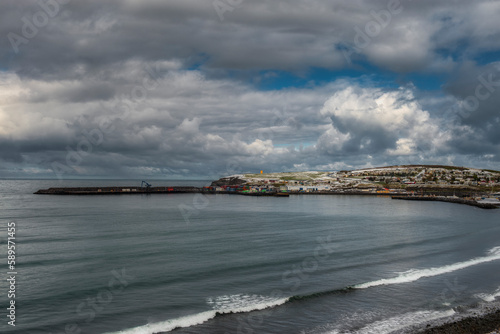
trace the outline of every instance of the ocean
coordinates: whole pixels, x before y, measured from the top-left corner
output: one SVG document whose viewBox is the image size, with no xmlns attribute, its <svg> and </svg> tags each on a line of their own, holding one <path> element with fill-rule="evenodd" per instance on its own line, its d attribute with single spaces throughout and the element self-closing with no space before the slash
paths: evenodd
<svg viewBox="0 0 500 334">
<path fill-rule="evenodd" d="M 475 310 L 498 307 L 500 296 L 500 210 L 487 210 L 456 204 L 437 202 L 393 201 L 389 197 L 296 195 L 285 198 L 225 195 L 176 194 L 96 196 L 66 196 L 32 195 L 39 188 L 71 186 L 139 186 L 141 180 L 0 180 L 1 266 L 2 277 L 8 277 L 7 255 L 8 224 L 15 222 L 15 298 L 7 298 L 11 283 L 3 278 L 0 283 L 2 316 L 0 333 L 92 333 L 145 333 L 308 333 L 315 334 L 368 333 L 410 333 L 427 325 L 454 319 Z M 153 181 L 153 186 L 172 185 L 204 186 L 208 181 Z M 15 300 L 15 326 L 8 325 L 10 300 Z"/>
</svg>

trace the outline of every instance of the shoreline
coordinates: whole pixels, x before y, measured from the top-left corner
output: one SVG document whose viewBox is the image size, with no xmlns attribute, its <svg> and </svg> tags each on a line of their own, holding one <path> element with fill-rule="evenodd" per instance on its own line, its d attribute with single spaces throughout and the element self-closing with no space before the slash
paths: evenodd
<svg viewBox="0 0 500 334">
<path fill-rule="evenodd" d="M 500 334 L 500 300 L 496 298 L 492 301 L 483 301 L 472 304 L 454 307 L 453 309 L 455 312 L 452 316 L 424 322 L 404 330 L 394 332 L 394 334 Z"/>
<path fill-rule="evenodd" d="M 500 310 L 497 310 L 490 313 L 479 315 L 472 315 L 464 318 L 439 325 L 433 327 L 428 325 L 428 328 L 414 332 L 414 334 L 485 334 L 500 333 Z"/>
</svg>

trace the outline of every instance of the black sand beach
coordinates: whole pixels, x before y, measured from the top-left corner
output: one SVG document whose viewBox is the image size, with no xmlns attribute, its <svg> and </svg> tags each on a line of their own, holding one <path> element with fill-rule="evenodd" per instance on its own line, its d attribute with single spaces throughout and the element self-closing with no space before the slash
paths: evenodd
<svg viewBox="0 0 500 334">
<path fill-rule="evenodd" d="M 420 331 L 415 334 L 500 334 L 500 310 L 483 315 L 472 316 L 435 327 L 429 328 L 423 331 Z"/>
</svg>

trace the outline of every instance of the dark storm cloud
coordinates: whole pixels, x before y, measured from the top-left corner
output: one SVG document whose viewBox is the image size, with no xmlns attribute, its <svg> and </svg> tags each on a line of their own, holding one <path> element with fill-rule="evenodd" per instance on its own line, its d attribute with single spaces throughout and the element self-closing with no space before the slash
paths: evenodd
<svg viewBox="0 0 500 334">
<path fill-rule="evenodd" d="M 4 141 L 0 141 L 0 161 L 19 163 L 23 163 L 23 159 L 20 152 L 21 152 L 17 144 L 11 141 L 3 140 Z"/>
<path fill-rule="evenodd" d="M 499 111 L 497 107 L 500 102 L 500 62 L 492 63 L 482 66 L 472 62 L 465 62 L 460 67 L 456 74 L 444 88 L 448 92 L 457 98 L 461 102 L 449 107 L 455 110 L 459 114 L 463 124 L 478 126 L 485 126 L 500 116 Z"/>
<path fill-rule="evenodd" d="M 454 130 L 454 136 L 448 145 L 461 154 L 500 153 L 500 134 L 498 130 L 500 123 L 500 111 L 498 107 L 500 103 L 500 62 L 492 63 L 482 66 L 472 62 L 464 62 L 455 75 L 444 88 L 448 92 L 456 98 L 455 102 L 447 106 L 445 117 L 462 126 Z"/>
<path fill-rule="evenodd" d="M 114 97 L 116 92 L 113 86 L 107 83 L 91 81 L 92 82 L 71 82 L 63 84 L 59 89 L 51 91 L 52 94 L 48 94 L 41 89 L 29 97 L 29 101 L 34 103 L 52 100 L 56 100 L 65 103 L 80 103 L 103 100 L 108 100 Z"/>
<path fill-rule="evenodd" d="M 364 57 L 376 65 L 403 72 L 429 68 L 449 69 L 452 59 L 440 56 L 436 51 L 454 50 L 458 42 L 471 45 L 470 49 L 462 50 L 465 54 L 474 54 L 472 46 L 485 49 L 497 45 L 500 28 L 489 21 L 498 7 L 486 1 L 475 2 L 465 1 L 421 1 L 417 2 L 388 0 L 351 2 L 341 1 L 328 2 L 295 0 L 286 2 L 262 1 L 245 1 L 231 11 L 225 12 L 221 22 L 211 1 L 72 1 L 53 10 L 54 17 L 50 17 L 44 26 L 36 16 L 42 9 L 41 3 L 47 3 L 48 9 L 55 0 L 18 2 L 11 0 L 2 2 L 0 30 L 3 36 L 13 33 L 23 37 L 23 26 L 40 22 L 41 27 L 34 26 L 38 33 L 27 37 L 28 43 L 18 44 L 19 52 L 15 53 L 8 38 L 2 38 L 1 61 L 25 76 L 50 75 L 56 70 L 61 76 L 73 74 L 76 66 L 83 66 L 86 72 L 103 70 L 111 64 L 139 58 L 144 60 L 181 59 L 188 64 L 205 58 L 205 66 L 229 69 L 283 69 L 295 71 L 310 67 L 339 68 L 348 65 L 348 58 L 355 61 Z"/>
</svg>

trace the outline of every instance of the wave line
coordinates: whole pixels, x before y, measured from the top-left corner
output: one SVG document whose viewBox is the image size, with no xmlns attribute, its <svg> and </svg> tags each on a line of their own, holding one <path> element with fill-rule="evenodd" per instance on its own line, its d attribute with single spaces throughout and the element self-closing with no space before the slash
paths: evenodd
<svg viewBox="0 0 500 334">
<path fill-rule="evenodd" d="M 431 277 L 453 272 L 459 270 L 467 268 L 476 265 L 493 261 L 500 260 L 500 247 L 495 247 L 488 251 L 488 256 L 476 258 L 470 260 L 440 267 L 421 269 L 412 269 L 401 273 L 396 277 L 378 280 L 370 282 L 354 285 L 353 288 L 358 289 L 363 289 L 376 286 L 398 284 L 406 283 L 415 281 L 425 277 Z"/>
</svg>

